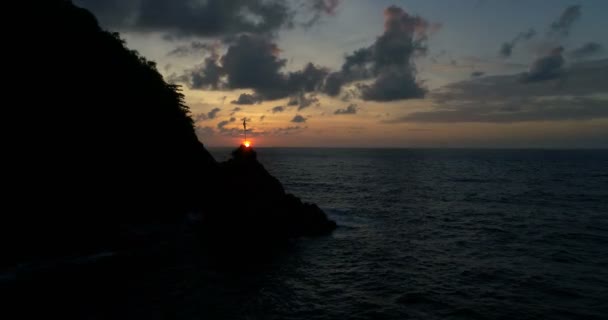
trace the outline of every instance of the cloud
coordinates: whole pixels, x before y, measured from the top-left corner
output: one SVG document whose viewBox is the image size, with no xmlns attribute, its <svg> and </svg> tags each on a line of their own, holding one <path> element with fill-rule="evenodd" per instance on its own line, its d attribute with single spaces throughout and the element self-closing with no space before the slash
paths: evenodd
<svg viewBox="0 0 608 320">
<path fill-rule="evenodd" d="M 239 107 L 235 107 L 235 108 L 231 110 L 230 116 L 232 116 L 237 112 L 241 111 L 242 109 Z"/>
<path fill-rule="evenodd" d="M 333 113 L 336 115 L 352 115 L 356 114 L 358 110 L 358 106 L 355 104 L 351 104 L 345 109 L 338 109 Z"/>
<path fill-rule="evenodd" d="M 287 1 L 273 0 L 210 0 L 195 2 L 188 0 L 79 0 L 75 2 L 93 11 L 104 25 L 111 28 L 126 31 L 151 32 L 164 32 L 178 37 L 187 36 L 197 36 L 204 37 L 238 33 L 242 32 L 271 33 L 289 25 L 292 13 Z"/>
<path fill-rule="evenodd" d="M 194 114 L 193 113 L 192 118 L 194 122 L 195 123 L 196 123 L 208 120 L 209 119 L 207 115 L 207 114 L 202 113 L 200 114 Z"/>
<path fill-rule="evenodd" d="M 272 129 L 271 134 L 277 136 L 281 136 L 293 134 L 298 133 L 308 128 L 306 127 L 295 126 L 291 126 L 289 127 Z"/>
<path fill-rule="evenodd" d="M 275 100 L 293 95 L 316 91 L 320 89 L 328 71 L 309 62 L 302 70 L 291 72 L 282 72 L 288 60 L 279 58 L 280 50 L 271 38 L 250 34 L 242 34 L 242 35 L 224 40 L 229 47 L 223 56 L 213 55 L 205 60 L 204 64 L 179 76 L 172 78 L 178 81 L 188 84 L 192 89 L 253 89 L 258 99 Z"/>
<path fill-rule="evenodd" d="M 426 54 L 427 50 L 426 43 L 429 34 L 439 29 L 440 25 L 430 23 L 421 17 L 410 15 L 398 6 L 390 6 L 385 11 L 385 32 L 369 47 L 361 48 L 346 56 L 345 61 L 340 71 L 329 74 L 325 82 L 324 92 L 332 96 L 338 95 L 345 84 L 363 80 L 373 80 L 368 84 L 361 84 L 357 86 L 360 90 L 362 99 L 376 101 L 388 101 L 423 97 L 426 91 L 416 80 L 416 69 L 412 61 L 415 56 Z"/>
<path fill-rule="evenodd" d="M 532 64 L 529 71 L 523 75 L 523 81 L 528 82 L 542 81 L 557 78 L 562 74 L 563 70 L 562 68 L 565 62 L 562 54 L 564 50 L 563 47 L 557 47 L 552 50 L 548 55 L 540 57 L 536 60 Z"/>
<path fill-rule="evenodd" d="M 314 92 L 320 90 L 323 85 L 325 79 L 329 73 L 328 69 L 319 67 L 309 62 L 303 69 L 298 71 L 289 73 L 286 77 L 286 86 L 289 92 L 294 92 L 298 91 L 303 92 Z"/>
<path fill-rule="evenodd" d="M 507 58 L 511 56 L 514 49 L 516 45 L 522 41 L 526 41 L 531 39 L 536 35 L 536 31 L 532 28 L 524 32 L 520 32 L 514 39 L 508 42 L 503 43 L 499 52 L 500 56 L 504 57 L 502 58 Z"/>
<path fill-rule="evenodd" d="M 558 19 L 551 24 L 549 32 L 549 35 L 565 36 L 569 35 L 571 29 L 575 22 L 579 20 L 581 16 L 581 5 L 573 5 L 566 8 L 562 13 Z"/>
<path fill-rule="evenodd" d="M 526 80 L 531 81 L 543 80 L 558 76 L 559 70 L 564 62 L 562 54 L 563 50 L 559 44 L 558 38 L 562 38 L 568 36 L 573 25 L 581 16 L 581 5 L 573 5 L 565 9 L 560 16 L 549 26 L 549 30 L 546 35 L 545 39 L 536 43 L 537 48 L 537 52 L 540 52 L 542 56 L 533 63 L 530 71 Z M 520 32 L 513 40 L 503 43 L 499 52 L 500 56 L 504 58 L 509 58 L 512 54 L 514 49 L 520 42 L 530 40 L 536 36 L 536 31 L 530 28 L 528 31 Z"/>
<path fill-rule="evenodd" d="M 311 12 L 313 12 L 312 17 L 308 21 L 303 24 L 305 27 L 309 27 L 315 24 L 319 21 L 323 14 L 330 15 L 335 15 L 336 10 L 340 3 L 340 0 L 308 0 L 307 2 L 310 6 Z"/>
<path fill-rule="evenodd" d="M 259 96 L 254 95 L 245 93 L 242 93 L 237 100 L 235 100 L 231 101 L 231 104 L 244 105 L 251 105 L 256 104 L 262 102 L 262 101 Z"/>
<path fill-rule="evenodd" d="M 363 84 L 359 86 L 363 100 L 384 102 L 390 101 L 425 97 L 426 90 L 416 81 L 415 76 L 412 71 L 406 69 L 402 70 L 396 69 L 394 70 L 388 70 L 380 75 L 371 85 Z"/>
<path fill-rule="evenodd" d="M 195 129 L 196 133 L 199 138 L 204 139 L 218 135 L 224 136 L 235 137 L 240 137 L 242 134 L 242 129 L 236 128 L 225 128 L 229 124 L 224 121 L 219 123 L 217 129 L 207 126 L 197 126 Z M 247 133 L 249 137 L 272 136 L 282 136 L 300 133 L 304 130 L 308 129 L 308 127 L 303 127 L 299 126 L 291 126 L 280 128 L 274 128 L 270 130 L 259 130 L 255 128 L 248 129 Z"/>
<path fill-rule="evenodd" d="M 308 96 L 302 96 L 300 100 L 300 104 L 298 107 L 298 111 L 300 111 L 313 105 L 314 104 L 318 106 L 320 105 L 319 100 L 315 94 L 312 94 L 307 97 Z"/>
<path fill-rule="evenodd" d="M 207 0 L 203 1 L 181 0 L 75 0 L 75 3 L 92 11 L 105 27 L 122 31 L 151 32 L 158 32 L 167 34 L 168 39 L 175 37 L 209 37 L 240 34 L 244 32 L 269 35 L 276 34 L 279 30 L 292 28 L 295 24 L 294 19 L 301 16 L 307 21 L 305 25 L 310 26 L 318 22 L 323 15 L 333 15 L 340 1 L 335 0 L 296 1 L 274 0 Z"/>
<path fill-rule="evenodd" d="M 291 97 L 287 103 L 287 106 L 298 106 L 299 104 L 299 97 L 297 96 L 293 97 Z"/>
<path fill-rule="evenodd" d="M 583 59 L 594 56 L 600 54 L 604 52 L 604 49 L 602 45 L 598 43 L 594 42 L 588 42 L 580 47 L 573 50 L 569 53 L 569 56 L 574 59 L 579 59 L 577 60 Z"/>
<path fill-rule="evenodd" d="M 222 110 L 218 108 L 215 108 L 212 110 L 207 114 L 208 118 L 208 119 L 212 119 L 216 118 L 217 114 Z"/>
<path fill-rule="evenodd" d="M 233 40 L 225 55 L 222 58 L 222 70 L 227 76 L 227 87 L 231 89 L 240 89 L 251 88 L 265 98 L 270 99 L 285 96 L 283 92 L 283 87 L 284 79 L 279 71 L 286 65 L 286 60 L 278 58 L 279 48 L 266 37 L 251 35 L 242 35 Z"/>
<path fill-rule="evenodd" d="M 536 121 L 587 120 L 608 117 L 608 101 L 604 95 L 608 90 L 608 83 L 602 80 L 608 72 L 608 59 L 573 64 L 567 70 L 568 77 L 557 79 L 526 83 L 521 82 L 521 75 L 491 76 L 473 79 L 451 84 L 428 94 L 433 104 L 433 108 L 427 111 L 419 111 L 384 122 L 387 123 L 418 122 L 435 123 L 475 122 L 504 123 Z"/>
<path fill-rule="evenodd" d="M 193 120 L 195 123 L 208 120 L 214 119 L 218 116 L 216 115 L 222 110 L 218 108 L 215 108 L 213 109 L 207 113 L 203 113 L 195 114 L 192 116 Z"/>
<path fill-rule="evenodd" d="M 263 115 L 261 116 L 260 117 L 260 122 L 263 122 L 265 120 L 266 116 L 267 115 Z"/>
<path fill-rule="evenodd" d="M 168 82 L 179 82 L 186 83 L 190 89 L 211 89 L 215 90 L 223 88 L 222 87 L 221 79 L 223 75 L 223 71 L 218 61 L 219 56 L 216 51 L 213 51 L 210 56 L 205 58 L 204 63 L 184 71 L 181 75 L 176 75 L 174 74 L 168 77 Z"/>
<path fill-rule="evenodd" d="M 422 122 L 443 123 L 466 122 L 505 123 L 509 123 L 531 121 L 552 121 L 575 120 L 589 120 L 599 118 L 608 118 L 608 100 L 585 98 L 563 99 L 558 98 L 554 99 L 544 99 L 520 101 L 515 104 L 508 106 L 503 103 L 501 108 L 490 105 L 469 106 L 465 108 L 453 110 L 439 110 L 428 112 L 415 112 L 397 120 L 387 122 Z"/>
<path fill-rule="evenodd" d="M 486 72 L 480 71 L 475 71 L 471 73 L 471 77 L 473 78 L 480 77 L 486 74 L 484 73 Z"/>
<path fill-rule="evenodd" d="M 300 115 L 296 115 L 291 121 L 291 122 L 296 123 L 305 123 L 307 119 Z"/>
<path fill-rule="evenodd" d="M 280 113 L 284 111 L 285 111 L 285 107 L 283 106 L 277 106 L 272 109 L 272 113 Z"/>
<path fill-rule="evenodd" d="M 213 52 L 217 51 L 219 44 L 217 43 L 207 43 L 198 41 L 194 41 L 190 43 L 191 44 L 178 46 L 167 54 L 169 56 L 183 57 L 198 54 L 202 54 L 208 52 Z"/>
<path fill-rule="evenodd" d="M 302 92 L 301 92 L 296 96 L 291 97 L 287 103 L 288 106 L 298 106 L 298 111 L 300 111 L 309 107 L 315 104 L 318 106 L 320 105 L 319 100 L 316 94 L 312 93 L 308 95 Z"/>
<path fill-rule="evenodd" d="M 308 63 L 300 70 L 292 72 L 283 72 L 287 60 L 279 57 L 281 51 L 272 38 L 264 35 L 248 33 L 225 38 L 224 42 L 228 47 L 225 54 L 220 57 L 215 53 L 206 59 L 204 64 L 172 79 L 188 84 L 192 89 L 251 89 L 260 97 L 266 100 L 274 100 L 286 97 L 298 97 L 299 111 L 318 102 L 314 95 L 304 96 L 305 93 L 323 92 L 332 96 L 338 95 L 344 85 L 359 81 L 365 81 L 356 85 L 363 100 L 388 101 L 423 97 L 426 91 L 416 77 L 416 69 L 412 61 L 415 56 L 425 54 L 427 50 L 426 43 L 429 34 L 439 29 L 440 25 L 430 23 L 418 16 L 410 15 L 397 6 L 391 6 L 385 10 L 385 31 L 372 46 L 360 49 L 347 56 L 341 70 L 336 72 Z M 325 8 L 333 9 L 338 2 L 324 1 Z"/>
<path fill-rule="evenodd" d="M 225 121 L 222 121 L 217 124 L 217 128 L 219 129 L 223 129 L 226 125 L 230 123 L 231 122 L 227 120 L 223 120 Z"/>
<path fill-rule="evenodd" d="M 342 87 L 346 82 L 346 78 L 342 72 L 334 72 L 329 74 L 324 83 L 323 92 L 331 96 L 336 96 L 340 94 Z"/>
<path fill-rule="evenodd" d="M 225 135 L 233 135 L 237 134 L 237 136 L 241 132 L 239 128 L 226 128 L 227 125 L 236 121 L 236 117 L 232 117 L 228 120 L 226 120 L 220 121 L 217 125 L 217 130 L 218 128 L 220 134 Z"/>
</svg>

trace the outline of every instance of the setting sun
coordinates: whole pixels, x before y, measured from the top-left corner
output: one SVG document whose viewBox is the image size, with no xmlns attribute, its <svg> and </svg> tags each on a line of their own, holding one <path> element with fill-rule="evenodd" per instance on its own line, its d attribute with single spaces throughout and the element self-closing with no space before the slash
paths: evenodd
<svg viewBox="0 0 608 320">
<path fill-rule="evenodd" d="M 247 140 L 248 141 L 244 141 L 243 145 L 248 148 L 251 146 L 251 142 Z"/>
</svg>

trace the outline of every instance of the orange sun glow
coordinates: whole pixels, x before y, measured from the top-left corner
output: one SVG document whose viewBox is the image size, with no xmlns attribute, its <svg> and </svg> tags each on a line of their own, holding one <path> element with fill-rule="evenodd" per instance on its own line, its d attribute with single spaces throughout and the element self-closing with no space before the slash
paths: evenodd
<svg viewBox="0 0 608 320">
<path fill-rule="evenodd" d="M 251 142 L 247 140 L 248 141 L 244 141 L 243 144 L 245 147 L 249 148 L 251 146 Z"/>
</svg>

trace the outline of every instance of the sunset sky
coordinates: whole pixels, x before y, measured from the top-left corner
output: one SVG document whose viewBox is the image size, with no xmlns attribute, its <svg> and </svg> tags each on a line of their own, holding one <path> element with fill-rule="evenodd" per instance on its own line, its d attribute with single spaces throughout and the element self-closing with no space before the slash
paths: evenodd
<svg viewBox="0 0 608 320">
<path fill-rule="evenodd" d="M 608 0 L 563 1 L 559 0 L 413 0 L 393 1 L 373 0 L 73 0 L 76 4 L 91 10 L 106 29 L 120 32 L 128 46 L 154 62 L 166 80 L 182 85 L 200 140 L 209 146 L 234 146 L 242 140 L 242 119 L 247 117 L 254 146 L 361 147 L 508 147 L 587 148 L 608 147 L 608 24 Z"/>
</svg>

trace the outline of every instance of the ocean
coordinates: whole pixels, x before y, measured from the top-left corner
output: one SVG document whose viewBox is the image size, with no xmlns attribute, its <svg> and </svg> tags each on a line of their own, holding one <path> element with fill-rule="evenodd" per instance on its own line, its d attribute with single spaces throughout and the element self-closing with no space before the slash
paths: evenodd
<svg viewBox="0 0 608 320">
<path fill-rule="evenodd" d="M 53 274 L 42 283 L 34 282 L 35 291 L 29 291 L 39 301 L 49 300 L 49 307 L 65 314 L 65 303 L 77 314 L 92 319 L 275 319 L 279 320 L 352 319 L 608 319 L 608 151 L 577 150 L 356 149 L 302 149 L 258 148 L 258 157 L 265 167 L 282 182 L 287 191 L 309 202 L 317 203 L 339 226 L 331 235 L 296 240 L 258 261 L 242 261 L 228 266 L 219 264 L 204 253 L 194 236 L 172 241 L 166 255 L 160 255 L 152 247 L 148 258 L 138 258 L 134 264 L 104 258 L 92 267 L 97 276 L 92 277 L 79 266 L 64 271 L 65 275 Z M 218 160 L 226 160 L 231 149 L 210 149 Z M 58 303 L 50 298 L 67 289 L 70 293 Z M 76 279 L 67 287 L 63 277 Z M 235 190 L 235 202 L 240 192 L 247 190 Z"/>
<path fill-rule="evenodd" d="M 202 290 L 219 290 L 202 294 L 213 301 L 189 301 L 209 306 L 198 310 L 203 314 L 239 319 L 608 319 L 608 151 L 577 150 L 362 149 L 260 149 L 257 156 L 264 166 L 283 183 L 287 191 L 322 207 L 340 226 L 331 236 L 299 240 L 290 251 L 268 265 L 254 272 L 225 277 L 230 284 L 218 283 Z M 227 158 L 230 149 L 211 149 L 218 161 Z"/>
</svg>

